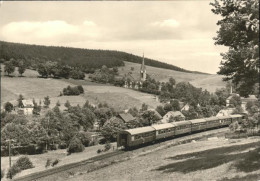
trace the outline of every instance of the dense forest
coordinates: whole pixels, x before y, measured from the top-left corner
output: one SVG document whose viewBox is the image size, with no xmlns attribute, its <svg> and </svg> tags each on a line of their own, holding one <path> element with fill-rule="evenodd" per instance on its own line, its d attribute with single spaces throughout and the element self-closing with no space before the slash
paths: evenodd
<svg viewBox="0 0 260 181">
<path fill-rule="evenodd" d="M 11 58 L 16 59 L 21 59 L 30 60 L 39 63 L 39 62 L 54 61 L 74 67 L 79 67 L 85 72 L 94 72 L 94 69 L 100 68 L 105 64 L 108 68 L 125 65 L 123 61 L 137 63 L 141 63 L 142 57 L 123 52 L 118 51 L 104 50 L 97 50 L 76 48 L 51 46 L 34 45 L 15 43 L 0 41 L 0 59 L 10 60 Z M 169 69 L 184 72 L 192 72 L 173 65 L 150 59 L 145 58 L 145 64 L 151 66 L 161 68 Z"/>
</svg>

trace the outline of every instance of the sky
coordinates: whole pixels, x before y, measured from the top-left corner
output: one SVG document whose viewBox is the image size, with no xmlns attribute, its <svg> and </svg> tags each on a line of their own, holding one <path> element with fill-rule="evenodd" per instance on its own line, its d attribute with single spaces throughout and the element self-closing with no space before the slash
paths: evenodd
<svg viewBox="0 0 260 181">
<path fill-rule="evenodd" d="M 220 17 L 211 12 L 210 1 L 182 1 L 89 1 L 85 2 L 79 1 L 30 1 L 22 2 L 16 1 L 2 2 L 0 9 L 0 40 L 14 42 L 33 44 L 74 47 L 92 49 L 101 49 L 122 51 L 141 56 L 144 52 L 145 57 L 175 65 L 188 70 L 205 72 L 215 74 L 219 69 L 221 58 L 220 53 L 227 51 L 227 47 L 219 46 L 214 45 L 213 37 L 216 37 L 219 28 L 216 24 Z"/>
</svg>

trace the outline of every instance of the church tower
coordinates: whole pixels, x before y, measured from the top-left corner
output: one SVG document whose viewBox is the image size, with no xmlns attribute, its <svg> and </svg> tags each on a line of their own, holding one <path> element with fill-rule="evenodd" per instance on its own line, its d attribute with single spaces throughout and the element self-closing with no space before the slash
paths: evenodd
<svg viewBox="0 0 260 181">
<path fill-rule="evenodd" d="M 145 81 L 146 79 L 146 69 L 144 59 L 144 52 L 143 54 L 143 58 L 140 71 L 140 77 L 141 81 Z"/>
</svg>

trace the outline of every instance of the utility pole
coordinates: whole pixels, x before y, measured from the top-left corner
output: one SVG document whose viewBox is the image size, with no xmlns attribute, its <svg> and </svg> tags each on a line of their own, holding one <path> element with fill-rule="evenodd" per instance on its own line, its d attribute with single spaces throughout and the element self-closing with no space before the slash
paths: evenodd
<svg viewBox="0 0 260 181">
<path fill-rule="evenodd" d="M 12 165 L 11 164 L 11 142 L 15 141 L 13 139 L 9 139 L 5 141 L 9 142 L 8 143 L 9 153 L 9 168 L 10 170 Z M 12 174 L 10 171 L 10 179 L 12 179 Z"/>
<path fill-rule="evenodd" d="M 47 130 L 47 134 L 46 147 L 46 152 L 48 150 L 48 146 L 49 132 L 49 121 L 50 117 L 48 116 Z"/>
</svg>

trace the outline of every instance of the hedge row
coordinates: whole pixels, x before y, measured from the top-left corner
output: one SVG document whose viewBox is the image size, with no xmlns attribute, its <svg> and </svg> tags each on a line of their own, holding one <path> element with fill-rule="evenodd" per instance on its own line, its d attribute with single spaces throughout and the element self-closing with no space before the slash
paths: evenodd
<svg viewBox="0 0 260 181">
<path fill-rule="evenodd" d="M 30 145 L 26 146 L 20 146 L 12 147 L 11 152 L 12 155 L 23 154 L 33 155 L 36 154 L 40 154 L 44 152 L 44 148 L 42 147 L 40 147 L 36 145 Z M 8 147 L 6 147 L 2 146 L 1 149 L 1 156 L 9 156 L 9 151 Z"/>
</svg>

